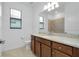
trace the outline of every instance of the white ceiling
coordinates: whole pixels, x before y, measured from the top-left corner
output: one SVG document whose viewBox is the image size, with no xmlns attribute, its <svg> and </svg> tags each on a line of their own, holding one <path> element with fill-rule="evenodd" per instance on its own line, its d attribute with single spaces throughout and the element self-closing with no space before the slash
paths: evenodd
<svg viewBox="0 0 79 59">
<path fill-rule="evenodd" d="M 34 2 L 19 2 L 22 4 L 32 6 L 32 7 L 39 4 L 40 3 Z"/>
<path fill-rule="evenodd" d="M 59 2 L 60 7 L 50 12 L 46 11 L 45 11 L 41 13 L 53 14 L 57 11 L 58 12 L 63 13 L 64 12 L 65 2 Z M 37 7 L 38 6 L 39 8 L 40 4 L 46 4 L 48 2 L 21 2 L 22 4 L 31 6 L 32 7 Z"/>
<path fill-rule="evenodd" d="M 33 7 L 38 6 L 43 3 L 48 3 L 46 2 L 21 2 L 22 4 L 27 5 L 27 4 Z"/>
<path fill-rule="evenodd" d="M 27 4 L 31 6 L 37 6 L 44 3 L 44 4 L 48 2 L 19 2 L 25 5 L 27 5 Z M 59 2 L 60 6 L 63 6 L 65 3 L 66 2 Z"/>
</svg>

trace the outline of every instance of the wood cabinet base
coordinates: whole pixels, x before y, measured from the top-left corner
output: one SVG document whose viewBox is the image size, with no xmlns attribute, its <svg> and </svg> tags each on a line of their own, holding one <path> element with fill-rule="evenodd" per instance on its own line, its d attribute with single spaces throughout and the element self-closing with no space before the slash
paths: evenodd
<svg viewBox="0 0 79 59">
<path fill-rule="evenodd" d="M 58 42 L 51 41 L 46 39 L 35 36 L 32 35 L 31 38 L 31 42 L 32 40 L 31 44 L 31 48 L 33 52 L 36 56 L 45 57 L 72 57 L 70 56 L 75 57 L 79 57 L 79 48 L 77 48 L 63 44 L 62 44 Z"/>
</svg>

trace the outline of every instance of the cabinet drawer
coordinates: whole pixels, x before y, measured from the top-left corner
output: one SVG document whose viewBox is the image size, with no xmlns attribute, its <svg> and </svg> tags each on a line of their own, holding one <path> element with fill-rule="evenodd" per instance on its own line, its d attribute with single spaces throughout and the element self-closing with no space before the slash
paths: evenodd
<svg viewBox="0 0 79 59">
<path fill-rule="evenodd" d="M 52 47 L 53 48 L 54 48 L 60 51 L 69 55 L 72 55 L 72 47 L 65 45 L 59 43 L 53 42 Z"/>
<path fill-rule="evenodd" d="M 70 57 L 70 56 L 59 51 L 55 50 L 53 50 L 52 55 L 54 57 Z"/>
<path fill-rule="evenodd" d="M 46 39 L 37 37 L 36 40 L 46 45 L 51 46 L 51 41 L 47 40 Z"/>
</svg>

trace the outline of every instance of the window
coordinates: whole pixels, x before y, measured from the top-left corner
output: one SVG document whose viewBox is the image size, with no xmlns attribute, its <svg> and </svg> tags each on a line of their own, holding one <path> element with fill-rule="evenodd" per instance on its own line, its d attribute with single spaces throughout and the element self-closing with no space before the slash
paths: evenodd
<svg viewBox="0 0 79 59">
<path fill-rule="evenodd" d="M 10 20 L 10 29 L 21 29 L 22 27 L 22 18 L 21 11 L 14 9 L 10 9 L 10 15 L 11 13 Z"/>
<path fill-rule="evenodd" d="M 40 17 L 40 29 L 44 29 L 44 18 L 42 17 Z"/>
</svg>

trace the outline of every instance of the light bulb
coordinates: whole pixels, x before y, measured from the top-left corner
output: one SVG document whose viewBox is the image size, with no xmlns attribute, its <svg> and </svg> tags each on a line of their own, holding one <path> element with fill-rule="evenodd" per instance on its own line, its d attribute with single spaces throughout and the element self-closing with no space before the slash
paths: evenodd
<svg viewBox="0 0 79 59">
<path fill-rule="evenodd" d="M 46 4 L 44 7 L 44 10 L 48 9 L 48 6 Z"/>
<path fill-rule="evenodd" d="M 51 9 L 54 10 L 54 6 L 52 6 Z"/>
<path fill-rule="evenodd" d="M 48 8 L 48 11 L 51 11 L 51 8 Z"/>
<path fill-rule="evenodd" d="M 49 1 L 48 6 L 49 9 L 51 5 Z"/>
<path fill-rule="evenodd" d="M 59 6 L 59 4 L 57 2 L 55 5 L 55 8 L 58 8 Z"/>
<path fill-rule="evenodd" d="M 52 1 L 51 6 L 51 7 L 55 5 L 54 4 Z"/>
</svg>

